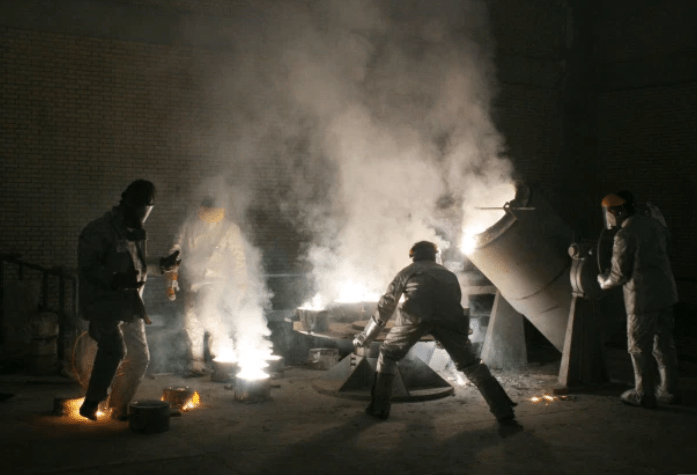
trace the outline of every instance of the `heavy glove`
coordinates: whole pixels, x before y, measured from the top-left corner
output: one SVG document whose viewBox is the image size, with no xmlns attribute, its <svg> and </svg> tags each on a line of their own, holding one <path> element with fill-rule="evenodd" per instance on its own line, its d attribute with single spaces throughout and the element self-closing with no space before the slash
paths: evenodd
<svg viewBox="0 0 697 475">
<path fill-rule="evenodd" d="M 114 273 L 113 276 L 111 286 L 112 290 L 121 290 L 138 289 L 144 285 L 144 282 L 139 282 L 137 279 L 137 273 L 134 268 L 128 271 L 120 273 Z"/>
<path fill-rule="evenodd" d="M 609 272 L 604 272 L 606 273 L 599 274 L 598 277 L 598 282 L 602 290 L 606 290 L 610 288 L 610 286 L 608 282 L 609 276 Z"/>
<path fill-rule="evenodd" d="M 178 268 L 181 262 L 181 259 L 178 259 L 180 253 L 179 249 L 170 255 L 166 257 L 160 258 L 160 266 L 163 273 L 172 271 Z"/>
<path fill-rule="evenodd" d="M 165 272 L 166 294 L 169 300 L 172 301 L 176 300 L 176 291 L 180 290 L 178 282 L 178 272 L 176 270 L 168 272 Z"/>
<path fill-rule="evenodd" d="M 386 323 L 378 320 L 373 315 L 362 332 L 354 336 L 353 345 L 358 348 L 359 347 L 364 347 L 369 346 L 382 330 Z"/>
</svg>

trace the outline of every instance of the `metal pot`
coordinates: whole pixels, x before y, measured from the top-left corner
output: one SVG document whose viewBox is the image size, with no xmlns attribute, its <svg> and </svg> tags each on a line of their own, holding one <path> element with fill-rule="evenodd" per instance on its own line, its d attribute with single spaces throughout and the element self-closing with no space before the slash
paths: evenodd
<svg viewBox="0 0 697 475">
<path fill-rule="evenodd" d="M 166 387 L 163 391 L 162 401 L 168 402 L 171 406 L 173 410 L 181 411 L 184 405 L 185 405 L 191 400 L 195 393 L 195 390 L 189 387 Z"/>
<path fill-rule="evenodd" d="M 267 401 L 270 397 L 270 392 L 271 382 L 270 378 L 259 379 L 255 380 L 248 380 L 240 378 L 235 378 L 235 399 L 240 402 L 251 403 L 257 403 Z"/>
<path fill-rule="evenodd" d="M 312 348 L 309 352 L 308 364 L 314 369 L 318 369 L 325 370 L 330 368 L 337 364 L 339 360 L 339 352 L 337 348 Z"/>
<path fill-rule="evenodd" d="M 278 374 L 283 370 L 285 366 L 283 357 L 279 355 L 272 355 L 265 360 L 268 366 L 265 371 L 271 374 Z"/>
<path fill-rule="evenodd" d="M 212 360 L 213 367 L 213 371 L 211 374 L 211 381 L 218 382 L 230 382 L 234 381 L 235 377 L 239 370 L 237 362 L 224 361 L 220 361 Z"/>
<path fill-rule="evenodd" d="M 144 400 L 135 402 L 129 404 L 128 410 L 129 418 L 129 427 L 132 431 L 140 433 L 157 433 L 169 431 L 170 425 L 170 405 L 168 402 L 155 400 Z"/>
<path fill-rule="evenodd" d="M 305 331 L 312 332 L 318 332 L 327 331 L 329 326 L 328 322 L 329 314 L 326 310 L 318 310 L 298 308 L 295 312 L 297 318 L 302 324 Z"/>
</svg>

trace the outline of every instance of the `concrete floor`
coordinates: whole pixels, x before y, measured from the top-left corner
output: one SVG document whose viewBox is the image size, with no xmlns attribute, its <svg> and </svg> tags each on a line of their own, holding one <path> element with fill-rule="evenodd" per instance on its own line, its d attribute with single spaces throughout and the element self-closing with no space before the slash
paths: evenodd
<svg viewBox="0 0 697 475">
<path fill-rule="evenodd" d="M 617 382 L 598 391 L 574 394 L 573 399 L 546 404 L 529 401 L 555 384 L 558 361 L 530 368 L 523 375 L 498 375 L 511 396 L 520 403 L 516 414 L 526 430 L 505 439 L 497 434 L 496 423 L 473 386 L 456 387 L 455 396 L 429 402 L 393 405 L 392 417 L 383 423 L 363 414 L 364 402 L 330 397 L 315 392 L 311 382 L 323 372 L 300 367 L 287 368 L 283 378 L 275 380 L 270 402 L 248 405 L 234 401 L 233 392 L 204 378 L 184 379 L 174 375 L 150 376 L 141 383 L 138 398 L 160 398 L 164 386 L 189 384 L 200 392 L 204 406 L 171 419 L 170 432 L 142 436 L 129 430 L 127 423 L 78 421 L 51 415 L 53 396 L 74 393 L 80 389 L 57 378 L 24 377 L 16 374 L 0 376 L 0 391 L 17 393 L 15 397 L 0 404 L 0 457 L 3 474 L 70 474 L 75 475 L 146 474 L 347 474 L 351 473 L 428 474 L 594 474 L 605 473 L 660 474 L 697 473 L 697 377 L 681 377 L 685 406 L 667 406 L 651 411 L 622 405 L 617 397 L 626 386 Z M 626 353 L 614 349 L 613 371 L 627 368 Z"/>
</svg>

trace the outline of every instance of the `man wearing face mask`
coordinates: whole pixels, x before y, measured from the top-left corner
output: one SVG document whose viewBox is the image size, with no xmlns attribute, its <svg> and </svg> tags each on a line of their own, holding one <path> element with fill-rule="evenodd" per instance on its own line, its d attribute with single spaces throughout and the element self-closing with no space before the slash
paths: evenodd
<svg viewBox="0 0 697 475">
<path fill-rule="evenodd" d="M 148 271 L 159 274 L 176 269 L 179 264 L 178 253 L 151 262 L 147 262 L 147 234 L 143 227 L 154 205 L 156 192 L 155 186 L 147 180 L 136 180 L 130 184 L 122 194 L 120 204 L 86 226 L 80 234 L 78 248 L 78 268 L 80 315 L 90 322 L 89 335 L 97 342 L 98 347 L 85 399 L 79 412 L 84 417 L 95 421 L 99 403 L 107 398 L 111 386 L 109 401 L 112 419 L 123 420 L 127 419 L 127 408 L 143 377 L 149 363 L 149 353 L 144 324 L 150 323 L 142 299 L 142 294 Z M 121 374 L 116 378 L 118 367 L 122 366 Z"/>
<path fill-rule="evenodd" d="M 654 409 L 657 400 L 671 404 L 679 403 L 677 394 L 678 372 L 677 354 L 672 333 L 674 324 L 673 307 L 677 300 L 677 290 L 667 251 L 668 229 L 652 216 L 636 213 L 632 201 L 628 201 L 624 192 L 606 196 L 602 202 L 606 227 L 610 229 L 619 228 L 614 240 L 611 268 L 597 277 L 603 290 L 622 285 L 627 316 L 628 351 L 633 362 L 635 377 L 635 388 L 627 391 L 620 396 L 623 403 Z M 654 367 L 657 363 L 660 380 L 658 386 L 654 380 Z"/>
</svg>

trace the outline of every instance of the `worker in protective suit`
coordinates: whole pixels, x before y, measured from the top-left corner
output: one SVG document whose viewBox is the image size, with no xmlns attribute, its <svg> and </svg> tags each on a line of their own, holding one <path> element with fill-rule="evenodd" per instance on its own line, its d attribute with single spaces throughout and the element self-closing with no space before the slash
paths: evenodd
<svg viewBox="0 0 697 475">
<path fill-rule="evenodd" d="M 667 228 L 649 215 L 636 213 L 632 202 L 617 194 L 610 194 L 602 200 L 606 228 L 619 228 L 614 238 L 611 268 L 597 277 L 602 290 L 622 285 L 627 316 L 628 350 L 633 363 L 635 378 L 635 388 L 622 393 L 621 400 L 626 404 L 654 408 L 658 400 L 667 403 L 678 403 L 677 391 L 678 375 L 677 354 L 672 333 L 674 324 L 673 306 L 677 301 L 677 290 L 667 252 Z M 660 381 L 657 386 L 654 376 L 654 364 L 657 364 Z"/>
<path fill-rule="evenodd" d="M 125 420 L 127 416 L 127 408 L 136 391 L 149 363 L 149 352 L 144 323 L 149 321 L 142 299 L 143 288 L 149 270 L 159 274 L 176 268 L 179 264 L 178 253 L 147 263 L 147 234 L 143 227 L 154 205 L 156 190 L 151 182 L 144 180 L 136 180 L 122 193 L 120 204 L 84 228 L 79 237 L 78 250 L 79 310 L 82 317 L 89 321 L 89 335 L 97 342 L 98 347 L 85 399 L 79 411 L 82 416 L 95 421 L 98 404 L 107 398 L 109 386 L 111 390 L 109 405 L 112 419 Z M 116 378 L 118 367 L 122 366 L 121 374 Z"/>
<path fill-rule="evenodd" d="M 224 319 L 231 317 L 237 303 L 243 300 L 247 291 L 248 282 L 244 240 L 240 228 L 233 222 L 225 218 L 225 209 L 217 204 L 213 198 L 207 196 L 201 203 L 196 214 L 183 225 L 170 252 L 180 251 L 186 260 L 179 273 L 184 298 L 185 315 L 185 330 L 187 337 L 188 355 L 187 372 L 189 376 L 203 376 L 211 371 L 205 360 L 205 338 L 207 333 L 209 351 L 212 359 L 226 348 L 232 349 L 232 340 L 228 332 L 230 327 L 224 323 Z M 175 286 L 169 285 L 167 291 L 170 299 L 175 299 Z"/>
<path fill-rule="evenodd" d="M 633 194 L 627 190 L 622 190 L 616 193 L 616 195 L 622 198 L 627 202 L 626 206 L 634 209 L 635 214 L 638 214 L 650 217 L 658 221 L 663 227 L 666 234 L 667 245 L 666 246 L 668 254 L 671 257 L 675 252 L 675 247 L 673 241 L 672 235 L 667 225 L 667 223 L 663 214 L 659 207 L 650 202 L 638 203 L 635 202 Z"/>
<path fill-rule="evenodd" d="M 371 402 L 365 413 L 386 420 L 390 415 L 392 387 L 399 361 L 407 354 L 411 347 L 425 335 L 430 334 L 444 347 L 456 365 L 480 391 L 503 431 L 523 429 L 515 419 L 513 408 L 516 404 L 511 400 L 497 380 L 493 377 L 488 368 L 474 353 L 469 338 L 469 313 L 461 305 L 461 289 L 456 275 L 436 262 L 437 246 L 430 242 L 422 241 L 414 244 L 409 253 L 414 262 L 399 272 L 388 287 L 387 291 L 379 300 L 377 310 L 361 333 L 356 336 L 353 342 L 356 347 L 368 346 L 378 335 L 394 312 L 403 295 L 404 299 L 400 306 L 398 319 L 380 347 L 376 376 L 371 393 Z"/>
</svg>

